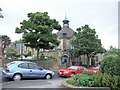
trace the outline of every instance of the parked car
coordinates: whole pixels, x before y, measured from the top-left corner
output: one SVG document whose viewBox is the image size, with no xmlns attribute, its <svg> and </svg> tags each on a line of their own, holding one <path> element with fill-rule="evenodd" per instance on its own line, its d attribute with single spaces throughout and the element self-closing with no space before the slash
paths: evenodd
<svg viewBox="0 0 120 90">
<path fill-rule="evenodd" d="M 67 68 L 65 68 L 58 70 L 58 75 L 61 76 L 70 77 L 76 75 L 74 74 L 83 73 L 86 69 L 86 68 L 82 66 L 71 66 Z"/>
<path fill-rule="evenodd" d="M 96 73 L 97 74 L 99 70 L 99 67 L 92 67 L 88 69 L 87 70 L 87 71 Z"/>
<path fill-rule="evenodd" d="M 19 60 L 23 59 L 24 60 L 30 60 L 34 57 L 30 56 L 25 57 L 24 55 L 18 58 Z"/>
<path fill-rule="evenodd" d="M 12 78 L 14 80 L 21 80 L 23 78 L 42 78 L 51 79 L 54 75 L 55 73 L 54 72 L 50 70 L 44 69 L 40 66 L 33 62 L 25 61 L 15 61 L 11 62 L 5 65 L 5 67 L 2 72 L 3 73 L 3 77 L 8 78 Z"/>
</svg>

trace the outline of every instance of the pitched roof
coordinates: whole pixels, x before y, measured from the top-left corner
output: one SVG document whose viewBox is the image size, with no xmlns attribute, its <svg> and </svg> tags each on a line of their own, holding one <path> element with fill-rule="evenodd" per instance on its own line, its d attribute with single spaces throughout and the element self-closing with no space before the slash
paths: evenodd
<svg viewBox="0 0 120 90">
<path fill-rule="evenodd" d="M 70 28 L 68 26 L 64 26 L 62 30 L 58 32 L 57 31 L 57 35 L 61 40 L 63 38 L 63 34 L 66 33 L 66 37 L 67 39 L 71 38 L 74 34 L 74 31 Z"/>
</svg>

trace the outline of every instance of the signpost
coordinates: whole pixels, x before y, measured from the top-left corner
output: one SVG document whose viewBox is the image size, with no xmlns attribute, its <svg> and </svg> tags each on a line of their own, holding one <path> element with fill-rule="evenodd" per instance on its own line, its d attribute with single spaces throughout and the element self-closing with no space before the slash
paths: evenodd
<svg viewBox="0 0 120 90">
<path fill-rule="evenodd" d="M 2 14 L 0 13 L 0 18 L 4 18 Z M 2 11 L 1 7 L 0 9 L 0 12 Z"/>
</svg>

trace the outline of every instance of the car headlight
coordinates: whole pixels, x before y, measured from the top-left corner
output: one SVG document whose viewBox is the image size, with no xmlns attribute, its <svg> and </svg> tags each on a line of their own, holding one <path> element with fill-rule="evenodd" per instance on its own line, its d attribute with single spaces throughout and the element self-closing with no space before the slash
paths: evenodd
<svg viewBox="0 0 120 90">
<path fill-rule="evenodd" d="M 98 71 L 93 71 L 95 73 Z"/>
</svg>

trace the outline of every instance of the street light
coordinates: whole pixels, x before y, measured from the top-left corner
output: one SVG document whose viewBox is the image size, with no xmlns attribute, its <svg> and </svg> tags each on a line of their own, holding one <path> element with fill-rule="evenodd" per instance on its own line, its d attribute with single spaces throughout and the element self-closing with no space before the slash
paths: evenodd
<svg viewBox="0 0 120 90">
<path fill-rule="evenodd" d="M 0 18 L 4 18 L 2 14 L 0 13 Z M 1 7 L 0 9 L 0 12 L 2 11 Z"/>
</svg>

